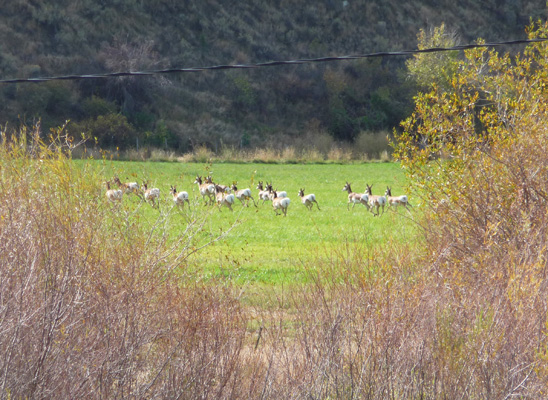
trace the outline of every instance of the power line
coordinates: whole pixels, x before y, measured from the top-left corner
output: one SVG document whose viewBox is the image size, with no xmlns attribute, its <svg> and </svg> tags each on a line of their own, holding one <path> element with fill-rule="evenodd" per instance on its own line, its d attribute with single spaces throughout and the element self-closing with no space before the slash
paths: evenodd
<svg viewBox="0 0 548 400">
<path fill-rule="evenodd" d="M 182 73 L 234 69 L 250 69 L 283 65 L 297 65 L 301 64 L 351 60 L 381 57 L 406 56 L 423 53 L 428 53 L 452 51 L 460 51 L 469 49 L 490 47 L 507 46 L 548 41 L 548 38 L 538 38 L 478 44 L 473 44 L 461 45 L 450 47 L 437 47 L 425 49 L 388 52 L 379 52 L 366 54 L 302 59 L 262 62 L 264 63 L 221 65 L 201 67 L 179 68 L 173 68 L 157 70 L 133 72 L 129 71 L 99 74 L 67 75 L 59 76 L 28 78 L 4 79 L 0 81 L 1 84 L 40 82 L 56 80 L 77 80 L 132 76 L 148 76 L 160 74 Z"/>
</svg>

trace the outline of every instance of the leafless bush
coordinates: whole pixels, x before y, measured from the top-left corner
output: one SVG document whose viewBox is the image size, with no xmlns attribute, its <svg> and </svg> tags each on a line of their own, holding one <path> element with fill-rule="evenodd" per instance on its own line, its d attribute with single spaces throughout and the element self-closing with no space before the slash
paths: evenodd
<svg viewBox="0 0 548 400">
<path fill-rule="evenodd" d="M 240 356 L 244 341 L 247 316 L 228 290 L 213 286 L 188 285 L 178 278 L 186 256 L 196 244 L 194 238 L 200 224 L 197 220 L 172 244 L 166 243 L 166 219 L 162 216 L 147 229 L 140 227 L 133 212 L 104 202 L 100 185 L 101 179 L 94 172 L 75 169 L 56 147 L 15 139 L 1 146 L 1 184 L 4 189 L 0 195 L 0 355 L 0 391 L 2 397 L 31 398 L 57 397 L 66 398 L 177 397 L 184 394 L 185 398 L 214 398 L 237 397 L 242 386 L 234 383 L 247 373 Z"/>
<path fill-rule="evenodd" d="M 313 284 L 296 293 L 292 292 L 289 300 L 280 300 L 280 310 L 288 310 L 288 301 L 294 310 L 283 317 L 283 322 L 265 328 L 262 334 L 264 357 L 269 362 L 268 377 L 271 383 L 265 387 L 268 398 L 367 398 L 371 399 L 402 398 L 501 398 L 513 396 L 539 397 L 546 386 L 545 355 L 540 355 L 537 349 L 546 347 L 544 327 L 546 294 L 538 291 L 529 294 L 517 293 L 514 287 L 510 296 L 504 296 L 505 290 L 495 282 L 479 282 L 463 291 L 451 278 L 437 270 L 417 267 L 413 251 L 391 243 L 382 250 L 372 251 L 357 243 L 351 243 L 323 263 L 316 262 L 309 271 Z"/>
</svg>

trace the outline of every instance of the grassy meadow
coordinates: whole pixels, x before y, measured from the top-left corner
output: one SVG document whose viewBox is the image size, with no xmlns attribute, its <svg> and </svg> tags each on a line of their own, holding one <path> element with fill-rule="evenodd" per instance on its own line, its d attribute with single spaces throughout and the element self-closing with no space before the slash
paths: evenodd
<svg viewBox="0 0 548 400">
<path fill-rule="evenodd" d="M 204 229 L 195 239 L 196 249 L 226 233 L 224 237 L 195 253 L 182 273 L 201 279 L 216 278 L 227 279 L 238 284 L 259 284 L 276 285 L 303 281 L 302 266 L 312 267 L 323 258 L 329 258 L 335 249 L 340 249 L 342 243 L 358 241 L 369 246 L 392 240 L 409 242 L 414 234 L 414 225 L 410 218 L 411 214 L 402 208 L 396 213 L 386 207 L 384 215 L 376 217 L 360 204 L 347 210 L 347 193 L 342 189 L 346 181 L 350 182 L 354 192 L 364 192 L 366 184 L 373 185 L 373 194 L 384 194 L 387 185 L 391 186 L 394 195 L 404 193 L 405 178 L 398 164 L 390 163 L 328 164 L 265 164 L 255 163 L 243 164 L 221 163 L 217 164 L 104 161 L 76 160 L 78 164 L 86 163 L 93 168 L 98 168 L 107 181 L 116 173 L 122 181 L 149 181 L 149 187 L 158 187 L 162 193 L 159 210 L 143 204 L 135 195 L 125 196 L 121 207 L 126 213 L 139 208 L 146 223 L 154 224 L 161 214 L 167 217 L 170 232 L 182 232 L 190 221 L 206 216 Z M 215 206 L 205 206 L 194 181 L 197 174 L 203 176 L 212 174 L 214 182 L 227 185 L 236 181 L 239 189 L 250 187 L 258 206 L 243 207 L 237 199 L 232 212 L 224 207 L 220 210 Z M 258 181 L 272 182 L 275 189 L 287 191 L 291 203 L 286 217 L 274 213 L 271 202 L 258 201 Z M 181 210 L 174 207 L 169 190 L 171 185 L 188 192 L 190 197 L 190 206 Z M 310 212 L 301 202 L 298 193 L 300 188 L 305 188 L 305 194 L 314 193 L 321 209 L 313 208 Z"/>
</svg>

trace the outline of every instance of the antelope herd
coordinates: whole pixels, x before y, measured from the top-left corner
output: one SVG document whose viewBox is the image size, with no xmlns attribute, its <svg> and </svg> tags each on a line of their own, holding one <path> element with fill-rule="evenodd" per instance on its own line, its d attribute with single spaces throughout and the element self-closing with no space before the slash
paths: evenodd
<svg viewBox="0 0 548 400">
<path fill-rule="evenodd" d="M 249 207 L 250 199 L 254 206 L 262 199 L 262 204 L 268 201 L 272 203 L 273 210 L 277 216 L 282 213 L 285 217 L 291 202 L 286 192 L 273 188 L 272 183 L 259 181 L 256 187 L 258 191 L 258 199 L 257 203 L 250 188 L 238 189 L 236 181 L 229 185 L 224 185 L 213 182 L 212 176 L 207 176 L 204 180 L 203 176 L 196 176 L 194 183 L 198 185 L 199 191 L 205 206 L 216 204 L 220 211 L 223 206 L 232 211 L 236 198 L 240 201 L 243 207 Z M 410 206 L 407 195 L 392 196 L 391 189 L 388 185 L 384 195 L 372 195 L 372 185 L 366 184 L 366 189 L 364 193 L 353 193 L 350 182 L 346 182 L 342 190 L 348 192 L 347 210 L 350 210 L 350 203 L 354 209 L 356 204 L 362 204 L 375 216 L 380 216 L 384 214 L 385 206 L 392 207 L 396 210 L 398 206 L 402 206 L 409 211 Z M 148 188 L 148 182 L 144 182 L 141 186 L 136 182 L 121 182 L 117 175 L 112 179 L 119 189 L 111 188 L 112 181 L 104 182 L 107 188 L 106 197 L 111 203 L 121 203 L 124 194 L 134 194 L 158 209 L 160 205 L 160 188 Z M 179 207 L 190 206 L 189 195 L 186 191 L 177 191 L 176 186 L 170 185 L 170 191 L 174 204 Z M 311 193 L 306 195 L 303 187 L 297 192 L 301 202 L 310 212 L 316 204 L 317 210 L 321 210 L 315 195 Z"/>
</svg>

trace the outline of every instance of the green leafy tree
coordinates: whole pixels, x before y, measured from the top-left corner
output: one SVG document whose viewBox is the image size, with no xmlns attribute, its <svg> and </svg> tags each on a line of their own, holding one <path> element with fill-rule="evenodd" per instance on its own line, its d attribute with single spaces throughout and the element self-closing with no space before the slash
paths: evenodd
<svg viewBox="0 0 548 400">
<path fill-rule="evenodd" d="M 95 118 L 91 118 L 78 123 L 71 124 L 71 132 L 82 133 L 86 136 L 96 140 L 97 144 L 105 148 L 112 148 L 116 147 L 123 148 L 134 144 L 137 133 L 134 127 L 130 124 L 125 116 L 120 114 L 112 113 L 113 114 L 100 115 Z"/>
<path fill-rule="evenodd" d="M 434 83 L 443 89 L 449 89 L 451 86 L 451 78 L 456 72 L 458 56 L 458 51 L 451 51 L 449 52 L 419 53 L 414 55 L 413 58 L 407 61 L 408 74 L 417 84 L 421 88 L 428 88 Z M 446 28 L 444 23 L 437 27 L 433 28 L 428 31 L 421 29 L 417 35 L 418 43 L 418 49 L 423 50 L 431 48 L 448 48 L 458 45 L 458 35 L 454 32 L 449 32 Z"/>
<path fill-rule="evenodd" d="M 330 133 L 336 138 L 348 141 L 353 140 L 357 132 L 357 124 L 349 114 L 344 102 L 345 92 L 347 89 L 347 83 L 343 74 L 329 68 L 324 74 L 324 81 L 327 89 L 329 100 L 329 117 L 328 124 Z"/>
</svg>

